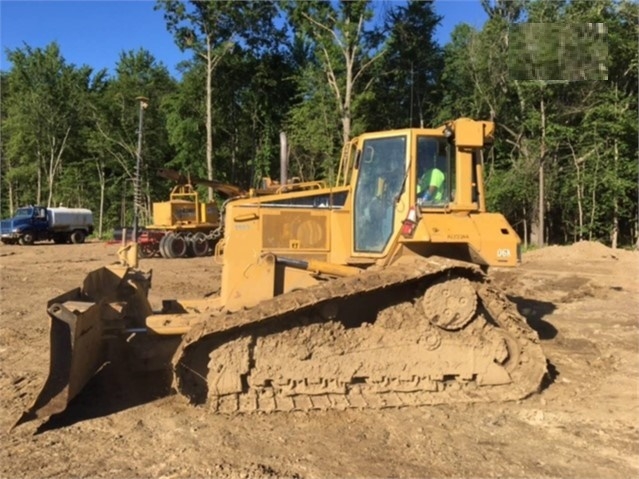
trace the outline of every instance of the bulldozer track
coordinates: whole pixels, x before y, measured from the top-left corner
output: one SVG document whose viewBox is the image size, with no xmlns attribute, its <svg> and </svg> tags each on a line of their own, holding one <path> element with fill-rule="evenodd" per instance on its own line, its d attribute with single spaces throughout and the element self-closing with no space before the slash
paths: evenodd
<svg viewBox="0 0 639 479">
<path fill-rule="evenodd" d="M 356 276 L 330 280 L 304 290 L 294 291 L 263 302 L 251 309 L 215 316 L 194 326 L 183 338 L 173 360 L 176 389 L 196 404 L 206 404 L 215 413 L 238 413 L 416 406 L 456 402 L 501 401 L 522 399 L 538 391 L 546 371 L 546 362 L 536 334 L 508 299 L 491 285 L 477 266 L 448 259 L 431 257 L 411 259 L 380 270 L 367 270 Z M 384 329 L 379 338 L 367 339 L 368 331 L 375 331 L 368 317 L 345 329 L 336 315 L 340 308 L 352 312 L 357 304 L 369 305 L 383 297 L 382 306 L 371 306 L 379 314 L 384 308 L 411 325 L 420 291 L 441 283 L 453 293 L 460 288 L 459 280 L 470 284 L 478 299 L 476 313 L 470 323 L 452 321 L 448 330 L 428 325 Z M 342 336 L 349 331 L 364 346 L 361 351 L 344 350 L 316 360 L 315 368 L 324 371 L 335 363 L 335 375 L 320 373 L 308 376 L 281 377 L 276 364 L 293 364 L 296 360 L 292 351 L 300 347 L 297 337 Z M 428 369 L 428 364 L 447 363 L 438 354 L 448 357 L 465 356 L 466 350 L 475 352 L 466 363 L 480 362 L 501 342 L 507 344 L 508 354 L 500 353 L 510 379 L 507 383 L 484 385 L 477 374 L 441 374 Z M 380 363 L 400 363 L 403 355 L 410 356 L 412 350 L 425 374 L 415 374 L 404 364 L 355 380 L 342 370 L 383 357 Z M 264 344 L 274 344 L 275 373 L 269 376 L 270 370 L 260 366 L 262 359 L 260 351 L 271 351 Z M 383 336 L 400 338 L 395 342 L 384 343 Z M 461 371 L 468 369 L 468 365 L 459 359 Z"/>
</svg>

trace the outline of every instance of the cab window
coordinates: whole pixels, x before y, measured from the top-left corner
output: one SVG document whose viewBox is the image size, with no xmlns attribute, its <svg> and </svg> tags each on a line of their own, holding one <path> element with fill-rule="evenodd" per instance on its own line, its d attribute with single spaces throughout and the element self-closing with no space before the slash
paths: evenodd
<svg viewBox="0 0 639 479">
<path fill-rule="evenodd" d="M 372 139 L 364 141 L 358 167 L 358 175 L 355 188 L 354 215 L 354 243 L 356 252 L 380 253 L 384 250 L 392 235 L 395 215 L 395 207 L 404 187 L 407 170 L 406 163 L 406 136 Z"/>
<path fill-rule="evenodd" d="M 417 185 L 416 190 L 417 194 L 416 203 L 425 207 L 439 207 L 444 206 L 454 200 L 455 172 L 455 148 L 444 138 L 417 136 Z"/>
</svg>

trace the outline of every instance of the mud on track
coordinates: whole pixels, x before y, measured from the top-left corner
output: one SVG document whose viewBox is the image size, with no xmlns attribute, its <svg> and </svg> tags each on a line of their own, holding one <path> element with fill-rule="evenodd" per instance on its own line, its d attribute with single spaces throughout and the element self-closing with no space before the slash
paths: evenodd
<svg viewBox="0 0 639 479">
<path fill-rule="evenodd" d="M 613 250 L 596 243 L 583 242 L 569 247 L 550 247 L 525 254 L 520 269 L 490 272 L 495 284 L 502 286 L 539 335 L 552 373 L 542 394 L 514 403 L 430 406 L 384 410 L 319 411 L 234 417 L 210 416 L 204 408 L 191 406 L 178 396 L 167 395 L 161 378 L 133 379 L 114 376 L 105 368 L 64 414 L 43 425 L 34 422 L 7 434 L 8 428 L 36 394 L 48 371 L 48 325 L 45 311 L 47 299 L 80 285 L 87 272 L 114 261 L 117 246 L 94 243 L 75 245 L 0 246 L 0 477 L 303 477 L 316 478 L 339 477 L 636 477 L 639 473 L 639 294 L 639 253 Z M 144 260 L 141 267 L 153 270 L 152 302 L 159 305 L 161 299 L 205 296 L 218 290 L 220 271 L 211 258 L 167 260 L 157 259 Z"/>
</svg>

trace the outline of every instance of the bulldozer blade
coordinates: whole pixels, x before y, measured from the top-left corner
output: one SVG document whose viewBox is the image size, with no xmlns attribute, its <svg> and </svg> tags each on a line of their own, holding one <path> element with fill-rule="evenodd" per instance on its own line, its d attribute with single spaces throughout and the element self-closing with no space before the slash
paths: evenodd
<svg viewBox="0 0 639 479">
<path fill-rule="evenodd" d="M 126 332 L 144 324 L 144 319 L 152 313 L 147 297 L 151 281 L 151 274 L 120 266 L 111 266 L 90 272 L 85 279 L 81 288 L 77 288 L 47 302 L 47 309 L 50 320 L 50 361 L 49 374 L 42 389 L 33 404 L 20 418 L 12 428 L 38 418 L 45 418 L 64 411 L 69 403 L 107 362 L 107 339 L 119 336 Z"/>
<path fill-rule="evenodd" d="M 23 414 L 13 427 L 38 418 L 45 418 L 65 410 L 68 404 L 104 364 L 104 351 L 101 315 L 101 308 L 98 303 L 86 301 L 79 287 L 49 302 L 48 313 L 50 317 L 50 361 L 49 374 L 43 387 L 32 406 Z"/>
</svg>

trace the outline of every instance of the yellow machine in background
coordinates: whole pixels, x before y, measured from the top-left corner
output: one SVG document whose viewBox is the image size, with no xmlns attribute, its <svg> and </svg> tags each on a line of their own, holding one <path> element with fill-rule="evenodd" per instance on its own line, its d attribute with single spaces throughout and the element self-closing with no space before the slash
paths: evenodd
<svg viewBox="0 0 639 479">
<path fill-rule="evenodd" d="M 201 202 L 198 194 L 191 184 L 175 186 L 171 192 L 169 201 L 153 203 L 153 224 L 147 225 L 138 238 L 139 253 L 142 258 L 148 258 L 159 254 L 165 258 L 175 258 L 191 256 L 205 256 L 211 253 L 215 242 L 221 235 L 216 233 L 220 225 L 219 211 L 215 202 Z"/>
<path fill-rule="evenodd" d="M 107 267 L 89 274 L 83 286 L 48 302 L 52 328 L 52 372 L 39 397 L 19 422 L 60 412 L 103 364 L 106 339 L 116 337 L 138 367 L 156 352 L 156 366 L 172 368 L 175 389 L 196 404 L 208 404 L 213 412 L 282 411 L 356 407 L 371 408 L 467 401 L 496 401 L 520 399 L 538 391 L 547 365 L 537 337 L 507 298 L 486 281 L 483 269 L 489 266 L 515 267 L 519 260 L 519 237 L 501 214 L 486 212 L 481 150 L 493 140 L 494 123 L 461 118 L 434 129 L 409 129 L 363 134 L 344 147 L 336 186 L 245 197 L 229 201 L 224 212 L 224 235 L 215 251 L 223 266 L 220 297 L 163 301 L 162 311 L 153 311 L 147 298 L 151 275 L 138 270 L 134 253 L 128 265 Z M 145 361 L 136 353 L 143 348 Z"/>
<path fill-rule="evenodd" d="M 191 185 L 177 185 L 172 191 L 170 195 L 170 200 L 166 202 L 157 202 L 153 203 L 153 212 L 154 224 L 146 227 L 156 229 L 165 226 L 200 224 L 208 224 L 213 226 L 217 226 L 219 219 L 219 211 L 215 202 L 200 202 L 198 193 L 193 189 Z"/>
<path fill-rule="evenodd" d="M 157 172 L 159 176 L 176 181 L 177 185 L 171 191 L 169 201 L 156 202 L 152 204 L 153 223 L 143 229 L 137 239 L 140 258 L 149 258 L 158 254 L 165 258 L 176 258 L 194 256 L 199 257 L 211 254 L 216 242 L 222 235 L 222 224 L 217 204 L 213 201 L 202 201 L 195 187 L 198 184 L 211 187 L 219 195 L 226 199 L 243 196 L 248 194 L 239 187 L 214 180 L 206 180 L 184 175 L 170 169 L 162 169 Z"/>
</svg>

